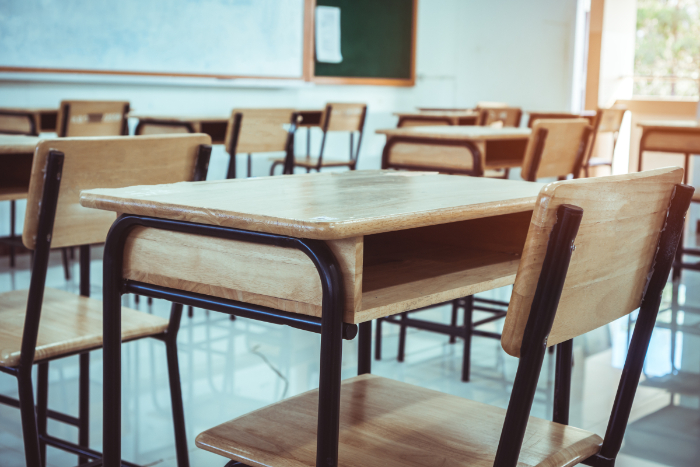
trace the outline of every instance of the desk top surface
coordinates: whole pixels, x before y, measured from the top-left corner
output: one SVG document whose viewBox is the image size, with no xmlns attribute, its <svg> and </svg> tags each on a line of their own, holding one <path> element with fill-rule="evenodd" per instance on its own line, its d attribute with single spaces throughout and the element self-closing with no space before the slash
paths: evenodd
<svg viewBox="0 0 700 467">
<path fill-rule="evenodd" d="M 657 120 L 655 121 L 643 121 L 638 123 L 639 126 L 646 130 L 650 129 L 661 130 L 668 129 L 675 130 L 700 131 L 700 120 Z"/>
<path fill-rule="evenodd" d="M 418 126 L 414 127 L 407 127 L 388 129 L 380 129 L 375 132 L 389 136 L 397 136 L 419 138 L 454 140 L 490 140 L 513 139 L 528 139 L 531 133 L 531 129 L 527 128 L 516 128 L 510 127 L 500 128 L 496 128 L 485 126 Z"/>
<path fill-rule="evenodd" d="M 463 110 L 461 111 L 422 111 L 400 112 L 395 112 L 394 115 L 401 117 L 439 118 L 479 117 L 479 112 L 472 110 Z"/>
<path fill-rule="evenodd" d="M 534 208 L 537 195 L 544 184 L 520 181 L 443 175 L 426 172 L 377 171 L 306 174 L 192 183 L 186 182 L 166 185 L 86 190 L 81 193 L 81 206 L 138 215 L 180 220 L 304 238 L 331 240 L 419 227 L 530 210 Z"/>
<path fill-rule="evenodd" d="M 40 138 L 35 136 L 11 135 L 0 135 L 0 154 L 21 154 L 19 153 L 33 154 L 37 144 L 40 140 Z"/>
</svg>

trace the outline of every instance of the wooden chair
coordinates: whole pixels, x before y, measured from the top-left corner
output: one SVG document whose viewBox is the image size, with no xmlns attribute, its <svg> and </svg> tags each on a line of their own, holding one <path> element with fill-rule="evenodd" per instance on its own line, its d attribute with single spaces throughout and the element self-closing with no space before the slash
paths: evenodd
<svg viewBox="0 0 700 467">
<path fill-rule="evenodd" d="M 29 112 L 0 109 L 0 134 L 38 136 L 38 126 L 34 112 Z M 9 250 L 10 266 L 12 269 L 15 265 L 15 251 L 17 247 L 21 246 L 19 239 L 15 234 L 16 212 L 16 201 L 22 199 L 26 199 L 26 193 L 20 192 L 4 195 L 2 199 L 10 202 L 10 235 L 0 242 L 6 244 Z"/>
<path fill-rule="evenodd" d="M 524 180 L 533 181 L 543 178 L 555 177 L 562 178 L 572 175 L 577 178 L 583 165 L 591 132 L 591 128 L 587 119 L 545 119 L 537 120 L 533 123 L 532 132 L 525 154 L 521 171 L 521 176 Z"/>
<path fill-rule="evenodd" d="M 623 106 L 617 106 L 607 109 L 598 109 L 594 120 L 592 137 L 584 167 L 585 176 L 589 177 L 589 168 L 594 167 L 608 166 L 612 172 L 613 157 L 623 118 L 627 109 Z M 597 139 L 597 135 L 607 133 L 612 135 L 612 149 L 610 153 L 610 158 L 592 157 Z"/>
<path fill-rule="evenodd" d="M 478 124 L 482 126 L 515 127 L 519 127 L 522 116 L 522 109 L 518 107 L 506 107 L 495 106 L 491 107 L 477 107 L 477 109 L 480 113 Z"/>
<path fill-rule="evenodd" d="M 90 244 L 103 242 L 115 218 L 113 213 L 83 208 L 78 204 L 81 190 L 99 187 L 117 187 L 169 183 L 204 179 L 211 150 L 208 135 L 152 137 L 71 138 L 42 141 L 37 148 L 33 162 L 23 236 L 23 244 L 34 252 L 30 290 L 11 291 L 0 295 L 0 371 L 18 377 L 19 400 L 0 395 L 0 402 L 20 408 L 27 466 L 45 465 L 47 444 L 81 456 L 81 461 L 101 458 L 101 453 L 89 449 L 89 352 L 102 347 L 102 302 L 90 298 Z M 122 309 L 122 340 L 127 341 L 150 337 L 164 341 L 166 346 L 177 451 L 179 465 L 187 465 L 187 450 L 177 356 L 176 338 L 183 306 L 173 304 L 170 320 L 126 308 Z M 49 361 L 80 354 L 79 417 L 75 417 L 49 410 L 47 406 Z M 80 296 L 45 287 L 50 248 L 80 246 Z M 48 417 L 78 427 L 79 432 L 77 444 L 47 434 Z M 36 413 L 32 384 L 32 368 L 37 363 L 38 368 Z"/>
<path fill-rule="evenodd" d="M 109 136 L 128 135 L 127 117 L 130 105 L 127 101 L 93 101 L 65 100 L 61 102 L 57 123 L 57 134 L 61 137 L 90 136 Z"/>
<path fill-rule="evenodd" d="M 427 466 L 514 467 L 518 466 L 567 467 L 583 462 L 595 466 L 613 466 L 623 438 L 658 309 L 693 190 L 681 183 L 682 169 L 672 168 L 621 176 L 556 182 L 541 189 L 517 274 L 502 341 L 503 350 L 520 360 L 507 410 L 368 374 L 347 379 L 342 383 L 339 419 L 338 459 L 317 459 L 315 446 L 319 395 L 316 389 L 256 411 L 203 432 L 196 439 L 197 446 L 235 461 L 228 465 L 343 466 Z M 641 306 L 640 311 L 605 437 L 568 425 L 572 359 L 572 339 L 626 315 Z M 556 345 L 557 355 L 553 422 L 529 416 L 546 349 Z"/>
<path fill-rule="evenodd" d="M 311 158 L 309 153 L 305 158 L 293 158 L 292 172 L 295 167 L 301 167 L 306 169 L 308 174 L 312 169 L 320 172 L 321 168 L 328 167 L 347 167 L 351 170 L 355 170 L 359 155 L 367 109 L 367 104 L 339 103 L 328 103 L 322 115 L 322 129 L 323 133 L 319 155 L 317 159 Z M 349 160 L 323 160 L 326 138 L 328 132 L 348 132 L 350 136 L 350 143 Z M 284 164 L 284 160 L 279 159 L 273 162 L 271 170 L 271 176 L 277 165 Z M 357 131 L 359 135 L 356 148 L 354 142 L 354 135 Z"/>
<path fill-rule="evenodd" d="M 297 118 L 294 109 L 276 108 L 268 109 L 233 109 L 228 126 L 225 141 L 225 146 L 230 158 L 227 174 L 227 179 L 236 178 L 236 153 L 247 153 L 248 159 L 247 176 L 251 177 L 252 153 L 285 152 L 285 161 L 288 155 L 293 158 L 294 144 L 294 133 L 296 129 Z M 284 127 L 290 125 L 294 126 L 294 132 Z"/>
<path fill-rule="evenodd" d="M 591 132 L 587 119 L 543 119 L 534 121 L 532 134 L 526 150 L 521 173 L 522 178 L 528 181 L 536 181 L 542 178 L 554 178 L 564 179 L 571 175 L 577 179 L 581 170 Z M 470 380 L 470 343 L 473 335 L 490 338 L 501 339 L 501 334 L 477 329 L 479 327 L 505 317 L 507 312 L 501 308 L 509 306 L 507 302 L 470 296 L 452 301 L 452 315 L 449 329 L 434 327 L 429 321 L 409 319 L 410 312 L 402 313 L 399 318 L 383 318 L 377 321 L 376 334 L 375 359 L 381 359 L 381 345 L 380 341 L 381 327 L 384 321 L 400 325 L 397 361 L 403 362 L 405 358 L 405 348 L 407 336 L 407 328 L 411 327 L 441 333 L 447 333 L 450 337 L 449 343 L 455 343 L 457 336 L 463 337 L 465 341 L 462 372 L 462 381 L 466 382 Z M 489 312 L 492 316 L 476 321 L 472 320 L 473 311 Z M 458 326 L 458 316 L 461 309 L 464 314 L 464 326 Z"/>
<path fill-rule="evenodd" d="M 63 100 L 60 105 L 56 125 L 56 133 L 60 137 L 97 136 L 111 136 L 128 135 L 127 116 L 131 105 L 126 101 Z M 66 281 L 71 278 L 68 255 L 73 256 L 74 249 L 62 249 L 62 256 Z"/>
</svg>

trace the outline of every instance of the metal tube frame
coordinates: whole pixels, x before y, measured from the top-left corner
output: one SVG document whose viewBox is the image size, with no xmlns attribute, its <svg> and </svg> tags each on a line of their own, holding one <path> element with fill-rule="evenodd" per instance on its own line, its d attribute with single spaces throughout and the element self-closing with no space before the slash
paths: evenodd
<svg viewBox="0 0 700 467">
<path fill-rule="evenodd" d="M 336 258 L 325 242 L 202 224 L 129 215 L 123 215 L 113 223 L 107 238 L 104 254 L 103 309 L 104 354 L 103 424 L 104 467 L 119 467 L 121 443 L 121 297 L 123 293 L 138 291 L 143 294 L 163 299 L 165 294 L 177 295 L 176 303 L 193 304 L 206 300 L 208 309 L 296 327 L 309 327 L 309 331 L 319 329 L 317 318 L 305 316 L 184 291 L 180 291 L 124 280 L 122 276 L 124 245 L 132 229 L 137 226 L 251 243 L 298 249 L 306 254 L 319 272 L 323 293 L 320 325 L 321 341 L 317 449 L 316 466 L 337 467 L 338 457 L 342 338 L 353 338 L 356 325 L 343 324 L 344 298 L 342 274 Z M 361 325 L 363 337 L 360 347 L 367 354 L 367 325 Z"/>
</svg>

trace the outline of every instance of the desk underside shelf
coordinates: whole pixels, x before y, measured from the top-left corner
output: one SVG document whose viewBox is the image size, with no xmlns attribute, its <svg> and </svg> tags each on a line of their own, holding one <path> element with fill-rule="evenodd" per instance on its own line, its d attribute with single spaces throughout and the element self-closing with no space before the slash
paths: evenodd
<svg viewBox="0 0 700 467">
<path fill-rule="evenodd" d="M 513 284 L 533 211 L 523 212 L 344 239 L 326 241 L 338 259 L 343 272 L 346 297 L 345 322 L 358 323 Z M 127 242 L 125 254 L 124 277 L 128 279 L 251 303 L 312 316 L 321 316 L 321 288 L 318 274 L 310 260 L 300 251 L 271 246 L 260 245 L 140 228 L 136 228 Z"/>
</svg>

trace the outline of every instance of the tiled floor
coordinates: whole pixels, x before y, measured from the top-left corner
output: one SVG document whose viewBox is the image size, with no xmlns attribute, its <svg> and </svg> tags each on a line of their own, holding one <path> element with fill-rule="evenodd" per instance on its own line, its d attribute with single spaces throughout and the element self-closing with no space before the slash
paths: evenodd
<svg viewBox="0 0 700 467">
<path fill-rule="evenodd" d="M 224 466 L 226 460 L 193 447 L 197 433 L 231 418 L 318 386 L 319 336 L 292 329 L 241 319 L 230 321 L 227 316 L 196 309 L 194 318 L 184 317 L 179 337 L 181 373 L 192 466 Z M 674 291 L 669 283 L 662 314 L 654 335 L 618 467 L 698 467 L 700 459 L 700 274 L 684 272 L 684 283 Z M 472 358 L 472 383 L 460 383 L 462 344 L 448 345 L 446 337 L 415 330 L 408 332 L 406 363 L 396 363 L 397 326 L 384 325 L 383 360 L 373 363 L 373 373 L 503 407 L 508 403 L 517 360 L 504 354 L 497 340 L 474 337 Z M 163 342 L 143 339 L 123 346 L 123 452 L 125 459 L 146 465 L 175 466 L 170 405 Z M 576 339 L 571 412 L 571 424 L 604 435 L 626 351 L 629 322 L 626 318 Z M 78 358 L 72 357 L 51 363 L 49 405 L 54 409 L 77 414 Z M 0 467 L 24 466 L 22 437 L 18 409 L 0 405 Z M 101 351 L 95 351 L 91 358 L 91 448 L 101 449 Z M 533 409 L 533 415 L 550 418 L 555 359 L 547 355 Z M 29 286 L 28 259 L 25 255 L 14 270 L 8 268 L 7 258 L 0 259 L 0 292 Z M 58 253 L 53 254 L 47 285 L 78 293 L 77 280 L 64 281 Z M 356 341 L 344 343 L 343 378 L 356 374 Z M 94 249 L 92 265 L 93 297 L 101 294 L 101 250 Z M 49 447 L 48 462 L 50 466 L 74 465 L 77 458 Z M 17 396 L 15 378 L 0 373 L 0 394 Z M 49 433 L 75 440 L 77 430 L 50 421 Z M 168 316 L 169 304 L 157 301 L 149 308 L 143 299 L 138 307 L 161 316 Z M 448 322 L 449 310 L 445 307 L 422 313 L 425 318 Z M 502 288 L 483 296 L 507 299 L 510 291 Z M 669 308 L 675 294 L 677 307 Z M 75 262 L 74 278 L 79 271 Z"/>
</svg>

